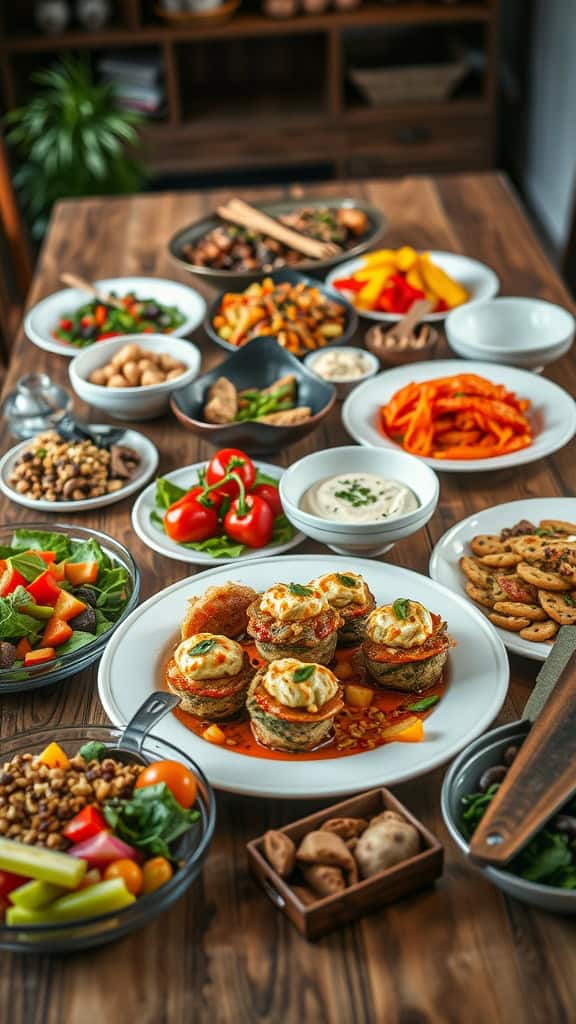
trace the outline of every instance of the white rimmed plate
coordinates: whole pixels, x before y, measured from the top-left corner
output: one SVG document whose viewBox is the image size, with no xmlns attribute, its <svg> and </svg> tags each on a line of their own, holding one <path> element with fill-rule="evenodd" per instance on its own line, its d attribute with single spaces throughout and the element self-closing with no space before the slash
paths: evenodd
<svg viewBox="0 0 576 1024">
<path fill-rule="evenodd" d="M 426 721 L 425 740 L 416 744 L 392 743 L 365 753 L 339 759 L 292 762 L 288 753 L 284 760 L 266 760 L 240 755 L 202 740 L 171 715 L 158 724 L 154 732 L 194 756 L 216 788 L 249 795 L 290 798 L 324 797 L 349 793 L 383 784 L 393 784 L 425 774 L 450 759 L 488 727 L 502 706 L 508 687 L 509 667 L 504 645 L 487 620 L 466 600 L 422 575 L 388 564 L 356 558 L 352 567 L 363 575 L 380 604 L 402 595 L 418 600 L 445 618 L 456 645 L 449 654 L 449 684 L 443 698 Z M 179 638 L 179 628 L 188 597 L 201 594 L 208 586 L 234 579 L 261 591 L 281 580 L 307 581 L 319 575 L 351 568 L 350 559 L 321 555 L 289 556 L 252 561 L 235 569 L 229 566 L 207 571 L 166 588 L 135 610 L 112 638 L 101 661 L 98 678 L 99 694 L 109 719 L 123 727 L 149 694 L 162 686 L 162 668 Z"/>
<path fill-rule="evenodd" d="M 407 365 L 388 370 L 355 389 L 345 402 L 342 411 L 343 424 L 348 432 L 358 443 L 367 446 L 399 448 L 397 444 L 382 433 L 378 427 L 379 409 L 390 400 L 397 391 L 411 382 L 420 382 L 462 373 L 479 375 L 516 393 L 518 397 L 528 399 L 532 405 L 529 414 L 533 424 L 534 440 L 528 448 L 491 458 L 470 460 L 456 460 L 424 458 L 425 462 L 438 472 L 474 472 L 510 468 L 533 462 L 557 451 L 570 441 L 576 432 L 576 404 L 569 394 L 551 381 L 527 371 L 504 365 L 464 360 L 437 360 Z"/>
<path fill-rule="evenodd" d="M 94 281 L 95 286 L 104 293 L 113 292 L 120 297 L 133 292 L 137 298 L 149 298 L 165 306 L 176 306 L 186 318 L 183 324 L 165 336 L 185 337 L 202 323 L 206 310 L 206 303 L 200 294 L 188 286 L 171 280 L 149 277 L 119 277 Z M 79 289 L 67 288 L 54 293 L 36 304 L 28 313 L 24 321 L 25 334 L 33 344 L 49 352 L 72 358 L 80 353 L 83 349 L 55 339 L 52 334 L 61 319 L 90 301 L 90 296 Z"/>
<path fill-rule="evenodd" d="M 493 270 L 478 260 L 455 253 L 430 250 L 430 256 L 433 262 L 466 289 L 470 296 L 468 302 L 460 307 L 476 301 L 489 299 L 498 294 L 500 284 L 499 279 Z M 365 257 L 360 257 L 341 264 L 329 273 L 325 283 L 334 288 L 334 281 L 349 277 L 365 267 Z M 404 314 L 398 314 L 370 311 L 354 306 L 358 314 L 366 319 L 391 323 L 398 322 Z M 429 322 L 438 322 L 443 320 L 449 311 L 438 313 L 431 313 L 425 319 Z"/>
<path fill-rule="evenodd" d="M 264 550 L 247 548 L 240 556 L 234 558 L 224 557 L 213 557 L 207 553 L 188 548 L 172 540 L 152 523 L 150 516 L 155 507 L 155 499 L 156 483 L 154 482 L 145 489 L 134 504 L 132 512 L 132 526 L 139 538 L 150 548 L 160 554 L 172 559 L 193 564 L 212 566 L 228 564 L 232 565 L 268 556 L 274 556 L 290 550 L 306 539 L 302 532 L 295 532 L 294 536 L 284 544 L 270 545 Z M 192 488 L 197 482 L 198 471 L 206 467 L 207 462 L 201 462 L 164 474 L 165 479 L 183 488 Z M 284 471 L 276 465 L 255 461 L 255 465 L 262 473 L 279 480 Z"/>
<path fill-rule="evenodd" d="M 431 555 L 429 570 L 432 578 L 469 601 L 465 589 L 466 579 L 458 566 L 461 556 L 470 554 L 469 541 L 478 534 L 498 534 L 502 529 L 511 527 L 524 518 L 537 525 L 543 519 L 557 519 L 576 523 L 576 498 L 541 498 L 516 501 L 495 506 L 469 516 L 449 529 L 436 544 Z M 545 661 L 553 645 L 525 640 L 516 633 L 493 627 L 509 651 L 539 661 Z"/>
<path fill-rule="evenodd" d="M 0 490 L 13 502 L 30 509 L 45 512 L 80 512 L 103 507 L 120 501 L 138 491 L 155 473 L 158 463 L 158 452 L 155 445 L 143 434 L 132 430 L 127 430 L 121 443 L 136 450 L 141 458 L 140 466 L 134 477 L 119 491 L 88 499 L 76 501 L 63 501 L 33 500 L 18 492 L 8 484 L 9 478 L 19 456 L 29 445 L 30 441 L 24 441 L 11 449 L 0 459 Z M 94 424 L 95 428 L 104 425 Z"/>
</svg>

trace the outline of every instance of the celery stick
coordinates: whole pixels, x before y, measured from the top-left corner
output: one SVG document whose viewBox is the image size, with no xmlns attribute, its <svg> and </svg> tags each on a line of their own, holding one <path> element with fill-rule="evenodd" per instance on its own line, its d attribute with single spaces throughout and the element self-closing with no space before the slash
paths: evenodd
<svg viewBox="0 0 576 1024">
<path fill-rule="evenodd" d="M 59 897 L 65 894 L 68 891 L 64 888 L 42 880 L 32 880 L 9 893 L 9 899 L 13 904 L 27 909 L 34 910 L 41 908 L 51 903 Z"/>
<path fill-rule="evenodd" d="M 0 870 L 4 870 L 35 879 L 40 879 L 68 889 L 75 889 L 82 880 L 86 872 L 87 865 L 86 861 L 69 856 L 63 853 L 16 842 L 16 841 L 0 837 Z"/>
<path fill-rule="evenodd" d="M 31 910 L 25 907 L 15 906 L 8 908 L 6 912 L 6 923 L 10 926 L 20 926 L 40 924 L 54 924 L 98 916 L 110 912 L 115 912 L 134 903 L 136 898 L 128 892 L 122 878 L 114 878 L 68 894 L 58 899 L 50 905 L 37 910 Z"/>
</svg>

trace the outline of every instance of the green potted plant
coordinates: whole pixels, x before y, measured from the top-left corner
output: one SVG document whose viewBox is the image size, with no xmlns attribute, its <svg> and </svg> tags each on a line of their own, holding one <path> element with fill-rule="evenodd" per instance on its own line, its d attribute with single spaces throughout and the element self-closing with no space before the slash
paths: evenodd
<svg viewBox="0 0 576 1024">
<path fill-rule="evenodd" d="M 31 77 L 42 89 L 27 105 L 7 113 L 6 121 L 9 128 L 7 138 L 18 154 L 19 163 L 13 180 L 35 240 L 43 237 L 54 202 L 62 198 L 136 192 L 144 179 L 144 170 L 134 150 L 139 140 L 137 128 L 142 119 L 138 114 L 118 107 L 113 86 L 95 82 L 87 64 L 67 59 L 54 67 L 36 72 Z"/>
</svg>

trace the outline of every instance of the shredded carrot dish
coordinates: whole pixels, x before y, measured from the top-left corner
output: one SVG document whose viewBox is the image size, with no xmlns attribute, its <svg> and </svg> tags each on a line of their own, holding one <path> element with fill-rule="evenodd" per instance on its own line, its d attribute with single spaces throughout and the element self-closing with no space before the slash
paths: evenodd
<svg viewBox="0 0 576 1024">
<path fill-rule="evenodd" d="M 381 425 L 385 433 L 405 450 L 418 456 L 439 459 L 464 460 L 488 458 L 513 452 L 529 446 L 533 440 L 532 427 L 526 415 L 530 406 L 529 400 L 519 398 L 502 385 L 498 385 L 478 375 L 465 373 L 419 383 L 412 382 L 401 389 L 380 410 Z"/>
</svg>

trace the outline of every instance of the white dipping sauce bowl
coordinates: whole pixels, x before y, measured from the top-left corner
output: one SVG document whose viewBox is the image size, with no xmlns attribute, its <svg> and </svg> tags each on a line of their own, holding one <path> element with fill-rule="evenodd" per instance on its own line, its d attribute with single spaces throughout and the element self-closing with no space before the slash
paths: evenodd
<svg viewBox="0 0 576 1024">
<path fill-rule="evenodd" d="M 307 369 L 314 373 L 323 380 L 335 386 L 337 398 L 343 401 L 354 388 L 380 372 L 380 364 L 378 358 L 366 349 L 350 346 L 339 346 L 331 345 L 327 348 L 323 348 L 310 353 L 303 359 Z M 345 353 L 361 354 L 367 368 L 365 373 L 358 377 L 341 379 L 324 377 L 315 370 L 315 363 L 327 352 L 331 354 L 338 353 Z"/>
<path fill-rule="evenodd" d="M 200 350 L 192 343 L 166 334 L 133 334 L 95 344 L 84 350 L 71 361 L 69 368 L 70 381 L 78 397 L 92 406 L 102 410 L 119 419 L 139 421 L 151 419 L 161 415 L 166 411 L 172 393 L 192 382 L 198 374 L 201 362 Z M 88 379 L 93 372 L 109 363 L 116 353 L 129 344 L 137 344 L 141 349 L 152 352 L 168 354 L 189 368 L 175 379 L 152 385 L 120 388 L 114 388 L 93 384 Z"/>
<path fill-rule="evenodd" d="M 557 305 L 538 299 L 515 297 L 502 297 L 474 303 L 453 310 L 445 320 L 445 330 L 450 347 L 463 358 L 506 364 L 528 369 L 540 368 L 564 356 L 572 345 L 576 326 L 574 318 L 568 311 Z"/>
<path fill-rule="evenodd" d="M 280 480 L 279 491 L 285 514 L 294 527 L 312 539 L 324 544 L 341 555 L 374 556 L 389 550 L 395 542 L 418 531 L 430 520 L 436 508 L 439 495 L 439 482 L 436 473 L 422 461 L 402 451 L 353 446 L 346 446 L 319 451 L 304 457 L 286 470 Z M 366 473 L 401 482 L 413 491 L 420 503 L 417 509 L 385 520 L 354 523 L 328 520 L 302 510 L 300 506 L 303 497 L 310 487 L 327 478 L 347 473 Z"/>
</svg>

